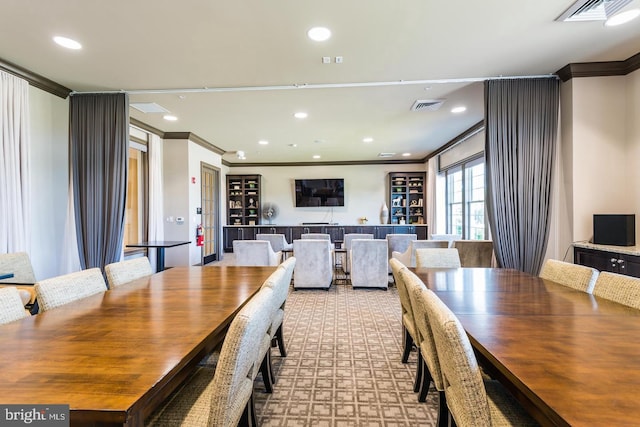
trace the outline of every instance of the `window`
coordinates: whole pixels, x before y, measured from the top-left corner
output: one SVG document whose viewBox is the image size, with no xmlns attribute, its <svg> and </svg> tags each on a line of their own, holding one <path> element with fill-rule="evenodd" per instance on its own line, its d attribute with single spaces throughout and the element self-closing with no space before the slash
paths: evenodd
<svg viewBox="0 0 640 427">
<path fill-rule="evenodd" d="M 479 157 L 450 168 L 445 171 L 446 183 L 446 215 L 447 233 L 462 235 L 463 239 L 482 240 L 487 238 L 488 232 L 485 217 L 485 206 L 484 202 L 485 186 L 484 157 Z"/>
</svg>

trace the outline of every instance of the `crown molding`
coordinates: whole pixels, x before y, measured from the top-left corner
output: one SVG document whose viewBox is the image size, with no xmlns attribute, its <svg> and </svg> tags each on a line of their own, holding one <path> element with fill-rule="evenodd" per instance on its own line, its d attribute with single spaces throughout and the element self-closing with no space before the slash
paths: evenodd
<svg viewBox="0 0 640 427">
<path fill-rule="evenodd" d="M 53 81 L 45 77 L 30 71 L 10 62 L 4 60 L 0 57 L 0 70 L 1 70 L 16 76 L 25 80 L 31 85 L 61 98 L 66 99 L 72 91 L 68 88 Z"/>
<path fill-rule="evenodd" d="M 563 83 L 573 78 L 590 77 L 615 76 L 623 76 L 640 69 L 640 52 L 623 61 L 594 62 L 582 63 L 571 63 L 566 65 L 555 73 L 560 78 Z"/>
<path fill-rule="evenodd" d="M 226 151 L 212 144 L 206 140 L 191 132 L 165 132 L 162 136 L 164 140 L 179 139 L 183 139 L 188 140 L 197 144 L 219 155 L 223 155 Z"/>
<path fill-rule="evenodd" d="M 230 167 L 279 167 L 302 166 L 306 167 L 321 166 L 341 166 L 366 165 L 407 164 L 417 164 L 424 165 L 424 161 L 420 158 L 415 160 L 382 160 L 378 161 L 374 160 L 364 161 L 333 161 L 311 162 L 292 162 L 270 163 L 231 163 L 223 160 L 223 164 Z"/>
<path fill-rule="evenodd" d="M 462 142 L 468 138 L 474 135 L 478 132 L 484 129 L 484 120 L 481 120 L 471 127 L 446 143 L 442 146 L 427 156 L 422 160 L 427 163 L 431 158 L 436 156 L 457 144 Z"/>
</svg>

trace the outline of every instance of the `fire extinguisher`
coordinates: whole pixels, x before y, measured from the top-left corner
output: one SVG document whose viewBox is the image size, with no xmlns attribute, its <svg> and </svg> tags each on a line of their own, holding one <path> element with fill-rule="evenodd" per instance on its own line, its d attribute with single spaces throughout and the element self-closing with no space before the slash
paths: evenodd
<svg viewBox="0 0 640 427">
<path fill-rule="evenodd" d="M 199 246 L 203 246 L 204 240 L 203 228 L 201 224 L 198 224 L 196 228 L 196 245 Z"/>
</svg>

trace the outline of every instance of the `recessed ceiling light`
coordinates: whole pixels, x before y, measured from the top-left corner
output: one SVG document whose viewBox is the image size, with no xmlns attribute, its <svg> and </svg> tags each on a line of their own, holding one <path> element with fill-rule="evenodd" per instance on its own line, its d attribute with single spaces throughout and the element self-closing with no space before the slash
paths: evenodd
<svg viewBox="0 0 640 427">
<path fill-rule="evenodd" d="M 374 141 L 375 140 L 371 137 L 364 137 L 362 141 L 366 143 L 370 143 Z"/>
<path fill-rule="evenodd" d="M 454 113 L 461 113 L 465 111 L 466 111 L 466 107 L 462 106 L 458 106 L 451 109 L 451 112 Z"/>
<path fill-rule="evenodd" d="M 78 42 L 72 39 L 64 37 L 58 36 L 54 36 L 56 37 L 53 37 L 54 42 L 61 46 L 62 46 L 69 49 L 77 50 L 82 48 L 82 45 Z"/>
<path fill-rule="evenodd" d="M 260 140 L 257 142 L 261 145 L 268 145 L 269 143 L 269 141 L 265 140 Z"/>
<path fill-rule="evenodd" d="M 176 116 L 172 115 L 164 115 L 163 118 L 164 119 L 168 121 L 176 121 L 179 119 Z"/>
<path fill-rule="evenodd" d="M 292 144 L 288 144 L 289 147 L 296 148 L 297 146 L 297 144 L 293 143 Z"/>
<path fill-rule="evenodd" d="M 406 157 L 411 156 L 411 153 L 406 152 L 401 154 L 403 155 L 401 156 Z"/>
<path fill-rule="evenodd" d="M 294 115 L 294 117 L 299 119 L 303 119 L 308 117 L 308 114 L 305 112 L 296 112 Z"/>
<path fill-rule="evenodd" d="M 324 27 L 315 27 L 308 30 L 307 34 L 309 38 L 315 41 L 324 41 L 328 40 L 331 36 L 331 32 L 328 28 Z"/>
<path fill-rule="evenodd" d="M 640 9 L 632 9 L 617 14 L 611 17 L 605 22 L 604 26 L 615 26 L 624 24 L 640 16 Z"/>
<path fill-rule="evenodd" d="M 322 157 L 319 155 L 313 155 L 313 159 L 319 159 Z"/>
</svg>

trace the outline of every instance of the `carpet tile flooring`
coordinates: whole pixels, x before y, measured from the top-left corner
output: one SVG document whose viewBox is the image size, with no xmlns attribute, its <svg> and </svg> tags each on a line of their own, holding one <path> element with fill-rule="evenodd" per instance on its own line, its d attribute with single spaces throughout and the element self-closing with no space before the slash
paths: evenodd
<svg viewBox="0 0 640 427">
<path fill-rule="evenodd" d="M 388 291 L 380 290 L 354 289 L 349 285 L 334 285 L 328 290 L 291 290 L 285 308 L 284 335 L 288 353 L 286 358 L 280 357 L 278 348 L 272 348 L 273 367 L 277 380 L 272 394 L 265 393 L 260 376 L 255 383 L 255 403 L 259 424 L 264 427 L 273 426 L 389 426 L 436 426 L 437 392 L 430 393 L 426 403 L 419 403 L 413 387 L 417 356 L 414 350 L 407 364 L 401 364 L 401 329 L 400 304 L 396 288 L 391 286 Z"/>
</svg>

